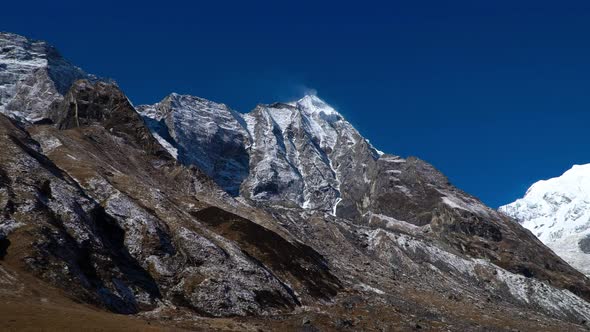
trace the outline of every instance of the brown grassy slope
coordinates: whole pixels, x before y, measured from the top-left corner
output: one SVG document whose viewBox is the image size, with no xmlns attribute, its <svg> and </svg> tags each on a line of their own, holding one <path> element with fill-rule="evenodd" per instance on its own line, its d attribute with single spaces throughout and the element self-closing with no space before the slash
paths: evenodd
<svg viewBox="0 0 590 332">
<path fill-rule="evenodd" d="M 77 303 L 70 299 L 61 291 L 21 271 L 18 272 L 9 267 L 10 263 L 10 251 L 7 257 L 8 261 L 0 261 L 0 330 L 45 330 L 49 331 L 70 330 L 117 331 L 162 331 L 173 330 L 156 323 L 133 316 L 118 315 L 98 309 L 89 305 Z"/>
</svg>

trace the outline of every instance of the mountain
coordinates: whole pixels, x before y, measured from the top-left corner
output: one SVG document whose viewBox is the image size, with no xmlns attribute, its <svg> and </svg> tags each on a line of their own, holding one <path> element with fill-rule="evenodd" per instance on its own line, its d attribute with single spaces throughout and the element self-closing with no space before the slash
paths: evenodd
<svg viewBox="0 0 590 332">
<path fill-rule="evenodd" d="M 245 148 L 245 142 L 250 138 L 240 115 L 223 104 L 218 104 L 201 98 L 189 96 L 183 96 L 173 93 L 156 105 L 148 106 L 139 106 L 138 110 L 144 117 L 154 135 L 166 150 L 183 164 L 193 164 L 214 178 L 221 187 L 233 195 L 238 195 L 240 184 L 248 174 L 249 156 Z M 194 108 L 201 110 L 198 114 L 193 112 Z"/>
<path fill-rule="evenodd" d="M 34 41 L 18 35 L 0 32 L 0 113 L 19 119 L 24 119 L 28 121 L 41 121 L 47 117 L 47 112 L 53 102 L 59 102 L 75 80 L 83 78 L 92 78 L 80 69 L 72 65 L 62 57 L 56 49 L 43 41 Z"/>
<path fill-rule="evenodd" d="M 377 151 L 338 111 L 316 96 L 306 96 L 297 101 L 260 105 L 245 115 L 227 106 L 198 97 L 172 94 L 156 104 L 135 107 L 114 83 L 84 76 L 77 80 L 64 79 L 46 83 L 67 88 L 49 97 L 36 89 L 24 99 L 39 102 L 35 112 L 22 108 L 4 108 L 0 123 L 0 313 L 12 313 L 5 328 L 73 328 L 69 319 L 76 319 L 75 328 L 92 328 L 115 321 L 151 329 L 178 328 L 204 330 L 414 330 L 586 330 L 590 321 L 590 280 L 563 261 L 518 223 L 451 185 L 446 177 L 429 164 L 415 157 L 405 158 Z M 46 44 L 3 33 L 6 52 L 24 45 Z M 30 75 L 30 71 L 13 71 L 2 80 L 4 87 L 14 87 Z M 24 68 L 27 62 L 43 62 L 47 54 L 33 51 L 24 60 L 16 58 L 10 68 Z M 1 105 L 11 104 L 14 94 L 2 94 Z M 137 318 L 133 323 L 103 310 Z M 94 318 L 90 320 L 77 319 L 83 315 Z"/>
<path fill-rule="evenodd" d="M 515 218 L 525 227 L 535 234 L 539 239 L 567 262 L 586 275 L 590 274 L 590 164 L 576 165 L 558 177 L 537 182 L 528 189 L 524 197 L 500 208 L 501 211 Z"/>
<path fill-rule="evenodd" d="M 195 97 L 172 94 L 158 104 L 149 106 L 138 106 L 139 110 L 154 133 L 183 164 L 194 164 L 210 176 L 225 190 L 235 195 L 241 195 L 256 203 L 296 207 L 335 213 L 339 203 L 346 208 L 350 205 L 347 196 L 352 194 L 340 189 L 341 180 L 354 176 L 347 169 L 363 167 L 360 163 L 370 163 L 378 159 L 379 154 L 338 112 L 315 96 L 307 96 L 296 102 L 260 105 L 250 113 L 243 115 L 231 110 L 226 106 Z M 351 152 L 357 152 L 356 158 L 351 158 Z"/>
</svg>

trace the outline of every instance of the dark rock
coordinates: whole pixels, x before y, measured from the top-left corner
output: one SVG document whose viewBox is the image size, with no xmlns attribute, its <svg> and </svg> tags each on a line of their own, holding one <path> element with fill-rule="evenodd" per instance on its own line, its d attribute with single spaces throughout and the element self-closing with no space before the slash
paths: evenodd
<svg viewBox="0 0 590 332">
<path fill-rule="evenodd" d="M 590 236 L 587 236 L 578 241 L 578 245 L 581 250 L 585 253 L 590 254 Z"/>
<path fill-rule="evenodd" d="M 4 259 L 7 253 L 7 251 L 11 243 L 9 239 L 8 239 L 6 235 L 0 232 L 0 260 Z"/>
<path fill-rule="evenodd" d="M 95 83 L 85 80 L 81 80 L 74 83 L 62 102 L 54 104 L 51 114 L 51 119 L 59 129 L 68 129 L 94 125 L 100 125 L 113 134 L 126 140 L 126 142 L 150 153 L 172 159 L 156 140 L 146 126 L 141 117 L 135 110 L 126 97 L 115 84 L 100 81 Z"/>
</svg>

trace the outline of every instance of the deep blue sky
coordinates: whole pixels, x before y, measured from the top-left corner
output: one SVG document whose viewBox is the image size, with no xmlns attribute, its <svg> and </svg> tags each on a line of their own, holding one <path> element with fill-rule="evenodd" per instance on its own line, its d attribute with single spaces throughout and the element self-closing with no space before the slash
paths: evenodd
<svg viewBox="0 0 590 332">
<path fill-rule="evenodd" d="M 360 1 L 355 3 L 308 1 L 231 1 L 184 2 L 169 0 L 156 5 L 118 1 L 37 1 L 4 1 L 0 7 L 0 29 L 48 41 L 58 47 L 66 57 L 89 72 L 116 80 L 135 104 L 156 102 L 172 91 L 196 95 L 224 103 L 240 111 L 248 111 L 258 103 L 289 100 L 301 96 L 306 89 L 315 89 L 320 97 L 332 104 L 381 150 L 404 156 L 415 155 L 430 162 L 446 174 L 455 185 L 477 196 L 493 207 L 509 202 L 522 195 L 532 182 L 561 174 L 574 163 L 589 163 L 590 85 L 590 1 L 398 1 L 382 2 Z"/>
</svg>

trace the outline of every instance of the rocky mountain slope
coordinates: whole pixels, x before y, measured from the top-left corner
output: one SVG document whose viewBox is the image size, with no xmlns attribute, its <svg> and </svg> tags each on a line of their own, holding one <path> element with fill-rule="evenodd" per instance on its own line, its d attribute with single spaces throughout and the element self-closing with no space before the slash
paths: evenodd
<svg viewBox="0 0 590 332">
<path fill-rule="evenodd" d="M 590 164 L 584 165 L 575 165 L 561 176 L 554 178 L 537 182 L 528 189 L 524 197 L 500 208 L 501 211 L 515 218 L 526 228 L 530 230 L 544 243 L 567 262 L 585 274 L 590 274 Z"/>
<path fill-rule="evenodd" d="M 585 330 L 590 319 L 590 280 L 564 262 L 517 222 L 487 207 L 473 197 L 452 186 L 436 168 L 416 158 L 402 158 L 377 151 L 337 111 L 313 95 L 294 102 L 260 105 L 248 114 L 237 113 L 227 106 L 196 97 L 171 94 L 158 104 L 134 108 L 117 85 L 92 78 L 72 81 L 68 75 L 53 86 L 69 86 L 35 109 L 4 107 L 0 120 L 0 283 L 4 295 L 2 307 L 31 302 L 35 294 L 60 294 L 34 305 L 57 308 L 68 299 L 118 313 L 131 314 L 144 320 L 189 329 L 249 330 L 270 329 L 305 330 L 382 330 L 426 328 L 436 330 Z M 31 75 L 29 70 L 12 70 L 2 82 L 6 92 Z M 26 45 L 46 45 L 3 33 L 3 49 L 11 50 Z M 36 51 L 29 54 L 26 61 L 43 62 L 47 55 Z M 13 93 L 3 94 L 0 103 L 7 105 L 14 101 Z M 17 57 L 11 68 L 26 68 Z M 34 93 L 31 100 L 45 100 L 45 95 Z M 52 291 L 38 291 L 41 284 Z"/>
</svg>

